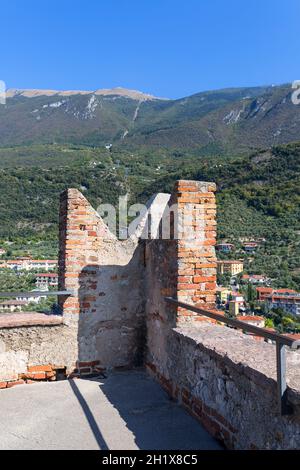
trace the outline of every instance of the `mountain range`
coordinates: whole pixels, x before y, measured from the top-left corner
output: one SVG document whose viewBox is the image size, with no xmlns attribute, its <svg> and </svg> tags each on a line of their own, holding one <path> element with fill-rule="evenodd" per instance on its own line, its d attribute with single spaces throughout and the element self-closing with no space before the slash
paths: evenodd
<svg viewBox="0 0 300 470">
<path fill-rule="evenodd" d="M 170 192 L 175 181 L 182 178 L 217 182 L 217 194 L 218 240 L 230 241 L 239 248 L 242 239 L 265 238 L 265 242 L 245 268 L 247 272 L 268 274 L 278 287 L 300 288 L 300 184 L 300 107 L 292 103 L 292 85 L 229 89 L 203 92 L 177 100 L 159 98 L 142 92 L 120 88 L 90 91 L 28 90 L 8 90 L 6 104 L 0 106 L 0 246 L 5 245 L 9 257 L 29 255 L 49 258 L 57 256 L 58 205 L 59 195 L 65 188 L 74 187 L 83 192 L 95 208 L 104 201 L 117 205 L 119 195 L 128 194 L 130 204 L 145 202 L 154 192 Z"/>
<path fill-rule="evenodd" d="M 4 147 L 37 144 L 76 144 L 94 146 L 102 146 L 109 143 L 119 147 L 138 149 L 142 147 L 180 149 L 192 149 L 206 155 L 242 153 L 300 140 L 300 106 L 294 105 L 291 99 L 292 87 L 289 83 L 285 85 L 227 89 L 203 92 L 176 100 L 159 98 L 138 91 L 119 88 L 90 91 L 24 90 L 11 89 L 7 91 L 6 105 L 0 107 L 0 146 Z"/>
</svg>

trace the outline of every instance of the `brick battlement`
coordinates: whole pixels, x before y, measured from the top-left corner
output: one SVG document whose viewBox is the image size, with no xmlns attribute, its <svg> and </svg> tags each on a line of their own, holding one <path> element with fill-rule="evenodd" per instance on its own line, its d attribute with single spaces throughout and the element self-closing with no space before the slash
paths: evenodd
<svg viewBox="0 0 300 470">
<path fill-rule="evenodd" d="M 0 318 L 0 388 L 10 388 L 14 385 L 102 374 L 112 369 L 122 370 L 146 365 L 168 393 L 182 404 L 215 436 L 231 448 L 300 448 L 300 386 L 299 367 L 292 367 L 293 376 L 290 380 L 289 398 L 294 410 L 292 417 L 277 416 L 275 383 L 272 375 L 275 364 L 275 348 L 236 331 L 218 325 L 212 320 L 167 302 L 165 296 L 206 309 L 214 309 L 216 296 L 216 187 L 214 183 L 181 180 L 176 183 L 172 195 L 160 194 L 153 198 L 132 236 L 126 240 L 118 240 L 109 230 L 101 218 L 78 190 L 70 189 L 62 193 L 60 204 L 59 263 L 59 290 L 73 290 L 74 295 L 59 298 L 63 316 L 53 316 L 22 314 Z M 299 353 L 292 353 L 290 361 L 299 364 Z M 264 361 L 265 369 L 259 370 L 259 357 Z"/>
<path fill-rule="evenodd" d="M 77 189 L 68 189 L 61 194 L 60 203 L 59 246 L 59 290 L 72 290 L 75 295 L 58 298 L 64 316 L 47 316 L 40 314 L 20 314 L 0 319 L 0 380 L 19 380 L 19 375 L 26 374 L 26 367 L 32 364 L 59 363 L 66 367 L 66 375 L 82 373 L 75 364 L 86 362 L 98 361 L 102 369 L 118 367 L 133 367 L 143 364 L 146 351 L 148 318 L 157 321 L 169 328 L 179 323 L 201 319 L 194 314 L 180 308 L 166 307 L 164 297 L 169 296 L 198 305 L 210 307 L 215 303 L 216 280 L 216 262 L 215 253 L 216 221 L 215 184 L 182 180 L 177 182 L 171 195 L 161 194 L 152 198 L 147 212 L 140 220 L 135 233 L 129 239 L 121 241 L 117 239 L 83 195 Z M 168 238 L 163 237 L 166 221 Z M 151 234 L 149 239 L 142 237 L 147 232 Z M 5 352 L 1 355 L 1 340 Z M 149 300 L 155 298 L 149 308 Z M 19 328 L 25 329 L 21 336 Z M 154 306 L 158 300 L 161 306 Z"/>
</svg>

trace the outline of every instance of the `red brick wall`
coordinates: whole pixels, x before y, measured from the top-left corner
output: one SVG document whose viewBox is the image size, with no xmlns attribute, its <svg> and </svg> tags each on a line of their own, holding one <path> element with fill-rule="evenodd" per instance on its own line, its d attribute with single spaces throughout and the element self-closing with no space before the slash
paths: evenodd
<svg viewBox="0 0 300 470">
<path fill-rule="evenodd" d="M 77 291 L 81 287 L 79 279 L 85 276 L 89 279 L 89 286 L 86 286 L 86 296 L 81 298 L 75 297 L 62 298 L 61 303 L 65 316 L 69 314 L 79 314 L 80 311 L 91 308 L 92 302 L 96 300 L 96 282 L 93 278 L 93 264 L 95 268 L 99 265 L 100 245 L 102 239 L 110 239 L 112 236 L 107 227 L 99 216 L 89 203 L 79 191 L 75 189 L 70 189 L 61 194 L 60 206 L 59 275 L 59 288 L 63 290 L 73 290 Z"/>
<path fill-rule="evenodd" d="M 147 243 L 146 250 L 146 260 L 148 301 L 147 312 L 148 319 L 155 318 L 172 326 L 179 323 L 194 320 L 198 321 L 205 318 L 180 307 L 178 308 L 164 302 L 166 296 L 176 298 L 180 301 L 204 308 L 214 308 L 216 297 L 216 257 L 215 253 L 216 233 L 216 219 L 215 184 L 202 182 L 181 180 L 176 183 L 168 207 L 175 208 L 174 217 L 170 217 L 171 222 L 174 226 L 171 231 L 174 235 L 174 239 L 169 240 L 165 239 L 154 240 Z"/>
<path fill-rule="evenodd" d="M 178 300 L 203 307 L 208 308 L 214 308 L 216 297 L 216 259 L 214 247 L 216 243 L 216 219 L 215 184 L 181 180 L 176 183 L 175 188 L 175 199 L 178 205 L 179 220 L 177 254 L 178 259 L 177 296 Z M 178 311 L 178 321 L 183 321 L 196 315 L 192 312 L 179 308 Z"/>
<path fill-rule="evenodd" d="M 180 180 L 175 184 L 175 188 L 170 201 L 170 205 L 175 204 L 177 210 L 176 225 L 174 234 L 177 239 L 171 240 L 160 240 L 153 242 L 163 246 L 165 260 L 157 257 L 158 267 L 162 272 L 164 284 L 161 291 L 162 295 L 170 295 L 175 296 L 181 301 L 208 308 L 212 308 L 215 304 L 216 292 L 216 260 L 214 246 L 216 242 L 216 216 L 215 187 L 213 183 Z M 101 239 L 113 238 L 106 226 L 79 191 L 71 189 L 62 194 L 61 199 L 60 224 L 60 240 L 59 285 L 61 289 L 77 290 L 81 288 L 80 281 L 86 276 L 83 292 L 80 299 L 72 297 L 62 300 L 62 305 L 65 315 L 72 314 L 77 314 L 81 311 L 93 311 L 93 305 L 99 293 L 97 282 L 94 277 L 93 265 L 98 269 L 101 253 Z M 197 316 L 192 312 L 179 308 L 176 313 L 178 322 L 188 320 Z M 151 291 L 151 283 L 148 287 Z"/>
</svg>

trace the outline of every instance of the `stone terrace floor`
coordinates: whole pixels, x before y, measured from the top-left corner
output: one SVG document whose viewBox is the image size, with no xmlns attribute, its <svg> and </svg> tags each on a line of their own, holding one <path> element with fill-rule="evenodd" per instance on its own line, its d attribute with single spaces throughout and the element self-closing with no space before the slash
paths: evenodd
<svg viewBox="0 0 300 470">
<path fill-rule="evenodd" d="M 29 385 L 20 385 L 13 388 L 0 391 L 0 413 L 1 417 L 0 436 L 0 449 L 86 449 L 119 450 L 134 449 L 157 450 L 161 449 L 200 450 L 204 449 L 221 450 L 221 446 L 203 429 L 201 425 L 176 403 L 170 400 L 162 389 L 143 371 L 113 372 L 105 379 L 79 379 L 67 381 L 40 383 Z"/>
</svg>

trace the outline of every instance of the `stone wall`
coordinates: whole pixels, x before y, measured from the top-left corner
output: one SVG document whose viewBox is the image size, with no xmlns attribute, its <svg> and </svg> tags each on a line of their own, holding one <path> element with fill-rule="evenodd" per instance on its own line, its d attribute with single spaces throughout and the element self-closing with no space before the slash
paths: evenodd
<svg viewBox="0 0 300 470">
<path fill-rule="evenodd" d="M 15 319 L 15 322 L 10 321 L 10 315 L 5 322 L 1 318 L 0 339 L 0 388 L 6 388 L 21 383 L 33 381 L 31 380 L 53 379 L 56 375 L 56 370 L 64 370 L 65 374 L 70 373 L 73 369 L 76 362 L 76 352 L 73 347 L 76 343 L 76 336 L 74 331 L 63 324 L 62 319 L 43 315 L 37 315 L 38 318 L 34 318 L 34 314 L 25 314 L 21 317 L 30 316 L 31 320 L 31 324 L 26 323 L 28 319 L 23 319 L 23 326 L 20 319 Z M 38 370 L 35 366 L 39 366 Z"/>
<path fill-rule="evenodd" d="M 248 450 L 255 449 L 300 449 L 300 352 L 287 351 L 287 378 L 289 387 L 288 398 L 294 414 L 287 416 L 281 416 L 278 409 L 276 382 L 276 366 L 275 345 L 257 341 L 241 332 L 222 326 L 202 322 L 197 324 L 187 324 L 172 330 L 167 343 L 166 358 L 163 366 L 159 363 L 148 363 L 148 371 L 158 379 L 169 395 L 180 402 L 212 435 L 224 443 L 227 448 Z"/>
</svg>

